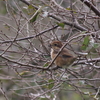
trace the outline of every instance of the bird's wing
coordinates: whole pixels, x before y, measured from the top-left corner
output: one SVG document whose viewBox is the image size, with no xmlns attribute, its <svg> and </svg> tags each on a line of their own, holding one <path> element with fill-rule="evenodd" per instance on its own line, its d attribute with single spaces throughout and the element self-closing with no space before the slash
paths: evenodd
<svg viewBox="0 0 100 100">
<path fill-rule="evenodd" d="M 71 58 L 72 56 L 65 54 L 63 54 L 62 57 L 65 58 Z"/>
</svg>

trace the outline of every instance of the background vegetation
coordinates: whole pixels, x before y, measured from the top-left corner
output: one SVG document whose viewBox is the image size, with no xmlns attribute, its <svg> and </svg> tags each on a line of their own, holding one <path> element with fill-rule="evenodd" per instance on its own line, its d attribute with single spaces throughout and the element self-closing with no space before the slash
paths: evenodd
<svg viewBox="0 0 100 100">
<path fill-rule="evenodd" d="M 100 58 L 100 1 L 98 0 L 0 0 L 0 100 L 70 100 L 100 100 L 100 62 L 99 64 Z M 73 54 L 78 56 L 78 58 L 73 64 L 73 66 L 67 67 L 66 72 L 64 68 L 53 70 L 54 65 L 51 60 L 50 55 L 50 49 L 48 46 L 52 40 L 59 40 L 65 43 L 66 46 Z M 83 53 L 81 56 L 79 52 Z"/>
</svg>

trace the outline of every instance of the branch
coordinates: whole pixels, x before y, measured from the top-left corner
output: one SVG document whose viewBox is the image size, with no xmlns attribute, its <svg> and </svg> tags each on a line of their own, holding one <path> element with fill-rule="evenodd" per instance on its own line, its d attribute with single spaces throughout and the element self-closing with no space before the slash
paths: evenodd
<svg viewBox="0 0 100 100">
<path fill-rule="evenodd" d="M 65 20 L 64 20 L 57 16 L 53 14 L 49 14 L 49 17 L 51 17 L 61 22 L 62 22 L 67 25 L 75 27 L 75 28 L 80 30 L 83 31 L 88 31 L 88 30 L 80 25 L 77 24 L 73 22 L 69 22 Z"/>
<path fill-rule="evenodd" d="M 76 60 L 73 64 L 73 65 L 84 64 L 88 64 L 93 65 L 90 63 L 93 62 L 100 62 L 100 58 L 91 58 L 93 59 L 83 60 L 77 62 Z M 95 68 L 100 69 L 100 67 L 92 65 L 95 67 Z"/>
<path fill-rule="evenodd" d="M 4 57 L 6 56 L 0 55 L 0 57 L 8 61 L 9 62 L 10 62 L 23 66 L 33 68 L 45 70 L 46 68 L 39 66 L 35 66 L 31 64 L 27 64 L 19 62 L 16 61 L 18 60 L 12 60 L 8 58 Z"/>
<path fill-rule="evenodd" d="M 19 0 L 29 6 L 30 5 L 31 5 L 36 9 L 38 9 L 38 7 L 34 5 L 29 3 L 25 0 Z"/>
<path fill-rule="evenodd" d="M 94 13 L 100 17 L 100 12 L 92 3 L 91 4 L 89 0 L 80 0 L 80 1 L 85 3 L 85 5 L 87 5 Z"/>
<path fill-rule="evenodd" d="M 31 37 L 20 38 L 13 41 L 14 40 L 9 40 L 1 42 L 0 41 L 1 44 L 14 42 L 15 41 L 20 41 L 30 39 L 35 38 L 45 33 L 54 29 L 58 27 L 58 25 L 57 25 L 53 27 L 48 29 L 41 32 L 36 35 L 30 36 Z"/>
<path fill-rule="evenodd" d="M 48 16 L 48 17 L 52 17 L 52 18 L 57 20 L 61 22 L 64 22 L 64 24 L 75 27 L 75 28 L 80 30 L 83 31 L 88 31 L 88 30 L 80 25 L 79 25 L 75 23 L 67 22 L 66 20 L 62 21 L 64 20 L 58 17 L 53 14 L 49 13 Z M 35 8 L 37 9 L 39 8 L 34 5 L 30 4 L 26 1 L 24 0 L 19 0 L 21 1 L 27 5 L 29 5 L 27 6 L 31 5 Z M 59 9 L 64 9 L 62 7 Z"/>
</svg>

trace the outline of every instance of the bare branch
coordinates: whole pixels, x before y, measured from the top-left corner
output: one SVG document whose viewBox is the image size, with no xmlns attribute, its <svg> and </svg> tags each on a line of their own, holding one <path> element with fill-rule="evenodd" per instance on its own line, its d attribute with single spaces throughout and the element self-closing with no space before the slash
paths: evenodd
<svg viewBox="0 0 100 100">
<path fill-rule="evenodd" d="M 87 5 L 94 13 L 100 17 L 100 11 L 88 0 L 79 0 L 81 1 Z"/>
<path fill-rule="evenodd" d="M 14 42 L 16 41 L 20 41 L 30 39 L 35 38 L 47 32 L 57 28 L 59 26 L 57 25 L 53 27 L 48 29 L 41 32 L 36 35 L 30 36 L 31 37 L 20 38 L 13 41 L 12 40 L 8 40 L 1 42 L 0 41 L 1 44 Z"/>
</svg>

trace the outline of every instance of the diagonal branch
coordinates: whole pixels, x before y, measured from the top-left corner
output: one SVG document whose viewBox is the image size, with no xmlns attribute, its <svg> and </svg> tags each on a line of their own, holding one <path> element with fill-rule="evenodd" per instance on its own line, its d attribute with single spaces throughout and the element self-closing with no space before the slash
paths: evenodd
<svg viewBox="0 0 100 100">
<path fill-rule="evenodd" d="M 100 17 L 100 12 L 92 3 L 91 4 L 89 0 L 80 0 L 80 1 L 85 3 L 85 5 L 87 5 L 94 13 Z"/>
</svg>

